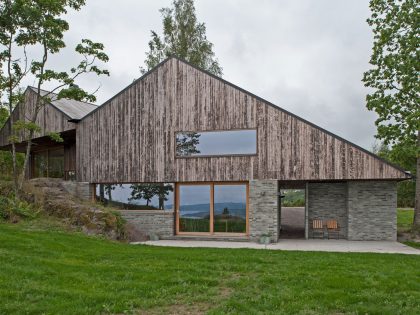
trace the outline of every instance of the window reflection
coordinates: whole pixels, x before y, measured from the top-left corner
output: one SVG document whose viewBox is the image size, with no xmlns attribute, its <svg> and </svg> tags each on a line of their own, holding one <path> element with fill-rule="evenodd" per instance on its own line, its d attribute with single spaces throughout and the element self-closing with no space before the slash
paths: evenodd
<svg viewBox="0 0 420 315">
<path fill-rule="evenodd" d="M 173 203 L 174 198 L 173 197 L 174 185 L 169 183 L 135 183 L 131 184 L 96 184 L 96 199 L 106 205 L 121 209 L 130 210 L 172 210 L 174 206 Z"/>
<path fill-rule="evenodd" d="M 178 157 L 199 156 L 237 155 L 256 154 L 256 130 L 233 130 L 229 131 L 192 132 L 180 132 L 176 134 L 176 154 Z"/>
<path fill-rule="evenodd" d="M 210 185 L 196 185 L 192 186 L 184 185 L 179 187 L 179 232 L 210 232 Z"/>
<path fill-rule="evenodd" d="M 246 233 L 246 185 L 214 185 L 214 232 L 222 232 L 227 233 L 231 232 L 236 233 Z"/>
</svg>

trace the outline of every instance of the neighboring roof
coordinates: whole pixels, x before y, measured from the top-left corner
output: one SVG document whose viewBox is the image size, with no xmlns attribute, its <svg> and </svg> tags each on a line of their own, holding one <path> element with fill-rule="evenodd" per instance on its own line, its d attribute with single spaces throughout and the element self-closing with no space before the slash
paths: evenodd
<svg viewBox="0 0 420 315">
<path fill-rule="evenodd" d="M 95 109 L 99 106 L 89 103 L 75 100 L 67 99 L 57 99 L 58 95 L 55 93 L 51 93 L 50 96 L 51 100 L 51 104 L 57 109 L 63 113 L 71 120 L 79 120 L 81 119 Z M 44 96 L 49 92 L 41 89 L 41 95 Z M 37 89 L 33 87 L 29 87 L 32 91 L 37 92 Z"/>
</svg>

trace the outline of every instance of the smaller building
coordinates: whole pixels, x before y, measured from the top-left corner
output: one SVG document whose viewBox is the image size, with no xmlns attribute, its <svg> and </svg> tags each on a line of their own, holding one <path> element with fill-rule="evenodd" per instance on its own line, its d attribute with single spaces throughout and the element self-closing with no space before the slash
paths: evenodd
<svg viewBox="0 0 420 315">
<path fill-rule="evenodd" d="M 157 235 L 162 238 L 193 237 L 257 240 L 263 235 L 269 235 L 272 241 L 277 241 L 281 233 L 281 190 L 286 189 L 303 189 L 305 197 L 304 218 L 304 237 L 308 238 L 314 235 L 315 222 L 321 222 L 323 230 L 327 221 L 337 222 L 339 238 L 354 240 L 396 240 L 396 182 L 410 178 L 408 173 L 366 150 L 226 81 L 173 56 L 163 62 L 99 107 L 88 103 L 54 99 L 44 107 L 37 120 L 42 130 L 34 138 L 28 177 L 61 177 L 91 187 L 90 196 L 120 209 L 124 217 L 140 227 L 145 233 Z M 13 111 L 15 119 L 23 119 L 33 104 L 35 90 L 27 88 L 24 102 Z M 10 132 L 7 123 L 0 132 L 0 149 L 7 150 L 10 146 L 8 139 Z M 65 142 L 58 144 L 49 139 L 48 135 L 51 131 L 60 132 Z M 22 151 L 24 142 L 17 146 Z"/>
</svg>

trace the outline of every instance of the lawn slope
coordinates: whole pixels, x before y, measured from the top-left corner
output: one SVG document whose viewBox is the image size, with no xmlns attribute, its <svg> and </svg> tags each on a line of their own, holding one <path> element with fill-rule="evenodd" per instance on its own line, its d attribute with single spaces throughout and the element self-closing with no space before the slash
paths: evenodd
<svg viewBox="0 0 420 315">
<path fill-rule="evenodd" d="M 243 249 L 198 249 L 137 246 L 112 242 L 75 233 L 44 229 L 29 229 L 24 225 L 0 224 L 0 314 L 118 314 L 122 313 L 149 314 L 185 313 L 234 314 L 335 314 L 339 313 L 380 314 L 418 314 L 420 307 L 420 256 L 379 254 L 287 252 Z"/>
</svg>

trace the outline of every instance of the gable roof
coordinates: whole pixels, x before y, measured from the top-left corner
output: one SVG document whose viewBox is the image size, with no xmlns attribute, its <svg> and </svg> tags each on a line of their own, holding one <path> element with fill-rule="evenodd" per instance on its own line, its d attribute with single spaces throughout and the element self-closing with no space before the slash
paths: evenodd
<svg viewBox="0 0 420 315">
<path fill-rule="evenodd" d="M 175 59 L 209 76 L 218 80 L 223 83 L 248 95 L 275 109 L 293 117 L 302 122 L 309 125 L 314 128 L 333 137 L 334 138 L 347 144 L 371 156 L 403 173 L 405 178 L 411 178 L 412 176 L 409 172 L 398 166 L 357 145 L 303 118 L 276 105 L 224 79 L 213 74 L 206 70 L 200 68 L 183 59 L 176 56 L 170 56 L 151 69 L 126 87 L 89 113 L 81 119 L 73 122 L 77 122 L 83 120 L 102 108 L 106 105 L 110 103 L 120 95 L 161 67 L 170 60 Z"/>
<path fill-rule="evenodd" d="M 41 95 L 44 96 L 50 93 L 51 100 L 50 104 L 69 118 L 69 120 L 80 120 L 98 107 L 99 106 L 89 103 L 75 100 L 67 99 L 58 99 L 58 95 L 45 90 L 41 90 Z M 29 87 L 33 92 L 37 92 L 37 89 L 34 87 Z"/>
</svg>

